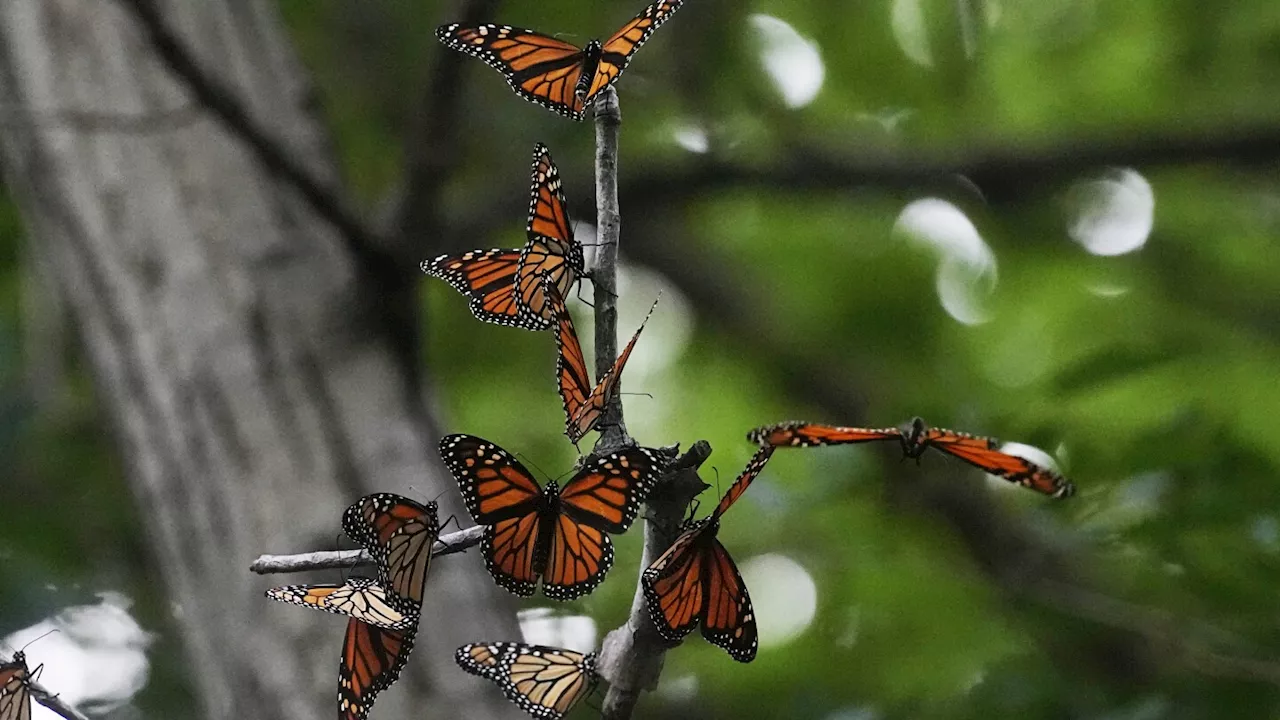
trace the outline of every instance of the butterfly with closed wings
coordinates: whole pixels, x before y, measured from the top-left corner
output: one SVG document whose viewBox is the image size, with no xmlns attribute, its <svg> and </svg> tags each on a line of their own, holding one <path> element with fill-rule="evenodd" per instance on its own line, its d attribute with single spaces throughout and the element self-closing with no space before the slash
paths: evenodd
<svg viewBox="0 0 1280 720">
<path fill-rule="evenodd" d="M 636 446 L 590 460 L 560 488 L 554 480 L 541 488 L 521 463 L 497 445 L 474 435 L 456 434 L 445 436 L 440 443 L 440 455 L 458 483 L 468 510 L 477 523 L 486 526 L 481 541 L 481 555 L 496 584 L 519 596 L 533 595 L 540 578 L 545 596 L 566 601 L 588 594 L 602 581 L 613 562 L 613 547 L 608 533 L 623 533 L 631 526 L 645 497 L 674 457 L 668 452 Z"/>
<path fill-rule="evenodd" d="M 474 26 L 451 24 L 437 28 L 437 37 L 448 47 L 478 58 L 499 71 L 518 95 L 557 113 L 579 120 L 604 90 L 616 81 L 637 51 L 649 38 L 682 4 L 684 0 L 660 0 L 647 7 L 604 42 L 593 40 L 584 48 L 532 30 L 505 25 L 485 24 Z"/>
<path fill-rule="evenodd" d="M 522 249 L 475 250 L 456 255 L 442 255 L 420 264 L 423 273 L 442 279 L 468 298 L 473 315 L 483 321 L 535 331 L 546 330 L 554 320 L 544 290 L 544 282 L 565 296 L 584 273 L 584 261 L 581 244 L 575 240 L 558 171 L 546 147 L 540 143 L 535 146 L 532 170 L 530 204 L 526 229 L 527 243 Z"/>
<path fill-rule="evenodd" d="M 700 625 L 703 636 L 709 641 L 725 649 L 732 658 L 741 662 L 750 662 L 757 654 L 758 640 L 754 613 L 745 584 L 734 562 L 717 538 L 721 518 L 763 469 L 775 449 L 765 444 L 758 450 L 710 515 L 702 520 L 685 522 L 681 533 L 669 548 L 642 573 L 641 586 L 649 613 L 660 635 L 669 642 L 678 642 Z"/>
<path fill-rule="evenodd" d="M 455 652 L 455 661 L 467 672 L 497 682 L 507 698 L 529 714 L 542 720 L 559 720 L 583 698 L 590 695 L 598 680 L 595 670 L 596 653 L 585 654 L 566 649 L 520 643 L 493 642 L 463 645 Z"/>
<path fill-rule="evenodd" d="M 11 662 L 0 663 L 0 720 L 30 720 L 32 713 L 31 688 L 31 672 L 27 667 L 25 653 L 21 650 L 15 653 Z"/>
<path fill-rule="evenodd" d="M 898 441 L 905 457 L 918 459 L 928 448 L 934 448 L 999 477 L 1054 498 L 1066 498 L 1075 494 L 1075 485 L 1053 469 L 1044 467 L 1024 458 L 1001 451 L 999 440 L 946 429 L 929 427 L 921 418 L 917 417 L 898 428 L 866 428 L 844 427 L 802 422 L 790 422 L 756 428 L 748 432 L 747 439 L 758 444 L 776 447 L 807 447 L 861 443 L 877 441 Z"/>
<path fill-rule="evenodd" d="M 575 444 L 598 424 L 608 405 L 617 394 L 622 371 L 640 335 L 657 305 L 656 300 L 640 326 L 607 373 L 593 386 L 590 380 L 591 376 L 571 317 L 562 298 L 555 288 L 547 287 L 546 295 L 552 316 L 556 322 L 556 336 L 558 349 L 557 380 L 566 418 L 566 436 Z"/>
</svg>

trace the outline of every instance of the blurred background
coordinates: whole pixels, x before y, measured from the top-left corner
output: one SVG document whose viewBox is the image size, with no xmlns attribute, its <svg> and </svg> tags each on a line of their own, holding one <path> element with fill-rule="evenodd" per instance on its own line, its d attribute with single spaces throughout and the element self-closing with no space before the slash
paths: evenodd
<svg viewBox="0 0 1280 720">
<path fill-rule="evenodd" d="M 1076 481 L 1078 496 L 1057 503 L 938 456 L 903 464 L 895 447 L 779 451 L 719 533 L 743 571 L 759 617 L 760 656 L 743 666 L 695 636 L 668 655 L 660 686 L 642 699 L 635 717 L 940 718 L 1187 718 L 1275 716 L 1280 710 L 1280 419 L 1280 179 L 1280 5 L 1268 0 L 1208 4 L 1186 0 L 867 0 L 852 2 L 692 0 L 644 46 L 621 80 L 621 342 L 663 293 L 624 375 L 627 428 L 644 445 L 711 441 L 702 514 L 751 456 L 746 430 L 788 418 L 880 427 L 910 419 L 1012 441 Z M 246 564 L 258 553 L 335 548 L 339 510 L 365 490 L 395 490 L 425 500 L 450 487 L 430 458 L 442 432 L 478 433 L 559 477 L 578 457 L 564 438 L 552 337 L 475 322 L 457 292 L 418 273 L 417 263 L 440 253 L 523 244 L 531 148 L 543 141 L 557 159 L 580 240 L 593 241 L 593 130 L 518 99 L 495 72 L 436 43 L 436 25 L 467 18 L 536 28 L 579 44 L 609 33 L 642 8 L 634 1 L 213 0 L 204 7 L 143 0 L 15 0 L 0 10 L 0 161 L 0 461 L 6 468 L 0 512 L 0 656 L 58 626 L 26 650 L 51 690 L 101 718 L 234 717 L 238 692 L 281 698 L 301 717 L 330 712 L 341 621 L 262 601 L 263 588 L 308 578 L 251 577 Z M 225 346 L 227 368 L 262 361 L 235 348 L 243 313 L 203 313 L 218 289 L 316 319 L 299 340 L 269 318 L 243 332 L 274 347 L 322 347 L 299 363 L 328 378 L 334 414 L 364 398 L 405 416 L 402 453 L 358 448 L 351 462 L 279 468 L 272 439 L 215 473 L 216 456 L 154 469 L 130 397 L 141 388 L 184 388 L 186 359 Z M 484 639 L 511 639 L 516 611 L 526 639 L 589 650 L 627 617 L 639 570 L 640 532 L 622 535 L 610 579 L 588 598 L 568 604 L 498 595 L 472 553 L 440 560 L 447 588 L 424 619 L 424 636 L 479 597 L 507 624 Z M 380 231 L 376 239 L 334 228 L 278 164 L 263 159 L 156 46 L 152 15 L 169 24 L 213 76 L 352 213 Z M 449 660 L 447 637 L 410 660 L 425 679 L 390 689 L 371 716 L 481 717 L 464 699 L 422 700 L 470 682 Z M 188 550 L 170 548 L 183 516 L 238 526 L 249 529 L 184 575 Z M 181 393 L 155 424 L 195 438 L 219 425 Z M 235 401 L 297 382 L 284 367 L 253 391 L 224 386 L 238 423 L 285 410 Z M 169 201 L 202 204 L 179 243 L 148 215 Z M 350 374 L 328 346 L 378 350 L 392 370 Z M 295 643 L 287 653 L 205 639 L 277 632 Z M 511 717 L 493 686 L 474 686 L 490 716 Z M 237 493 L 215 512 L 182 488 Z M 389 478 L 363 457 L 414 455 Z M 236 610 L 205 630 L 197 599 Z M 173 359 L 149 345 L 204 332 Z M 361 241 L 393 269 L 366 273 Z M 580 335 L 591 337 L 590 308 L 574 303 Z M 300 668 L 280 676 L 253 667 L 296 660 Z M 98 302 L 122 309 L 114 322 L 93 312 Z M 236 214 L 262 204 L 261 226 Z M 229 479 L 287 475 L 295 484 Z M 231 668 L 209 682 L 211 658 Z M 347 435 L 379 432 L 344 420 Z M 228 162 L 186 162 L 207 152 Z"/>
</svg>

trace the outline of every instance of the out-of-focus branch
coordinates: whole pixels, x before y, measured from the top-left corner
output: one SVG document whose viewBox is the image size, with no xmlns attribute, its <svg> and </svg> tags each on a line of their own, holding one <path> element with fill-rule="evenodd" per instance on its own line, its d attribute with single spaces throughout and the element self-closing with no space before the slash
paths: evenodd
<svg viewBox="0 0 1280 720">
<path fill-rule="evenodd" d="M 651 620 L 641 587 L 638 582 L 628 622 L 608 634 L 604 640 L 597 664 L 597 672 L 611 684 L 602 707 L 602 720 L 624 720 L 630 717 L 641 692 L 656 685 L 669 644 L 659 635 Z M 676 537 L 683 515 L 694 497 L 707 487 L 696 472 L 711 454 L 711 445 L 701 439 L 677 460 L 646 501 L 645 538 L 640 568 L 641 573 L 668 549 Z"/>
<path fill-rule="evenodd" d="M 328 221 L 337 229 L 359 269 L 376 282 L 394 283 L 396 278 L 406 274 L 398 270 L 395 260 L 382 249 L 382 243 L 348 205 L 340 193 L 296 160 L 294 153 L 254 117 L 236 93 L 202 67 L 190 50 L 165 20 L 154 0 L 118 0 L 121 6 L 132 15 L 145 32 L 150 44 L 164 64 L 199 103 L 210 111 L 233 134 L 245 143 L 264 166 L 296 189 L 316 214 Z"/>
<path fill-rule="evenodd" d="M 258 557 L 250 566 L 251 571 L 258 574 L 289 573 L 312 570 L 346 568 L 373 565 L 373 560 L 366 550 L 323 551 L 286 555 L 275 555 L 265 554 Z M 472 526 L 472 527 L 439 537 L 432 549 L 433 557 L 463 552 L 478 544 L 483 534 L 484 526 Z"/>
<path fill-rule="evenodd" d="M 30 694 L 35 700 L 48 709 L 67 720 L 89 720 L 86 716 L 65 702 L 57 695 L 52 693 L 36 682 L 31 682 L 29 686 Z"/>
<path fill-rule="evenodd" d="M 843 156 L 840 151 L 794 146 L 779 159 L 760 166 L 709 160 L 690 163 L 684 170 L 633 173 L 619 190 L 627 206 L 648 208 L 681 203 L 721 189 L 748 187 L 802 191 L 866 188 L 918 190 L 946 183 L 971 182 L 991 202 L 1007 202 L 1031 197 L 1104 167 L 1127 166 L 1142 169 L 1201 164 L 1218 164 L 1270 169 L 1280 157 L 1280 125 L 1228 126 L 1192 131 L 1134 133 L 1131 137 L 1077 139 L 1034 145 L 1011 141 L 982 145 L 968 145 L 956 152 L 909 153 L 862 150 L 857 157 Z"/>
</svg>

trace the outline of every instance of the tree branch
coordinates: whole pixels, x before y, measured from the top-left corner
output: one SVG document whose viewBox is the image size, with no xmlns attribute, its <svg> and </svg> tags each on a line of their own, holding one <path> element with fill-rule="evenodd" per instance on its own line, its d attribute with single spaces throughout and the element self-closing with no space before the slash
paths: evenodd
<svg viewBox="0 0 1280 720">
<path fill-rule="evenodd" d="M 367 551 L 357 549 L 336 551 L 323 551 L 286 555 L 277 555 L 265 554 L 259 556 L 250 566 L 251 571 L 258 574 L 289 573 L 312 570 L 348 568 L 372 565 L 373 561 Z M 479 543 L 485 527 L 478 525 L 446 535 L 440 536 L 432 549 L 433 557 L 463 552 Z"/>
<path fill-rule="evenodd" d="M 29 682 L 30 695 L 43 706 L 67 720 L 89 720 L 86 716 L 65 702 L 57 695 L 52 693 L 36 682 Z"/>
<path fill-rule="evenodd" d="M 659 634 L 653 624 L 638 580 L 629 617 L 625 624 L 611 631 L 604 640 L 597 663 L 597 671 L 610 685 L 602 707 L 602 720 L 624 720 L 630 718 L 641 691 L 655 687 L 661 671 L 666 650 L 671 647 Z M 668 473 L 649 495 L 646 506 L 643 554 L 640 565 L 640 575 L 668 548 L 678 535 L 681 521 L 691 501 L 708 486 L 700 480 L 697 470 L 711 454 L 711 445 L 704 440 L 698 440 L 674 463 Z"/>
<path fill-rule="evenodd" d="M 591 275 L 594 291 L 596 378 L 602 378 L 610 371 L 617 355 L 617 263 L 620 238 L 620 211 L 618 201 L 618 139 L 621 122 L 620 108 L 615 90 L 610 86 L 603 91 L 596 103 L 595 125 L 596 139 L 595 174 L 597 213 L 597 242 L 594 265 Z M 607 454 L 632 443 L 624 427 L 620 392 L 612 397 L 599 423 L 600 435 L 594 449 L 596 454 Z"/>
</svg>

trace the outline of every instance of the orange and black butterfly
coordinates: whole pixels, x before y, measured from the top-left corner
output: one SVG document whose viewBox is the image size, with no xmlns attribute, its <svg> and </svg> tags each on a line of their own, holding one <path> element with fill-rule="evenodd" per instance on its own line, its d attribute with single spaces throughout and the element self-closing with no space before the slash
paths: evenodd
<svg viewBox="0 0 1280 720">
<path fill-rule="evenodd" d="M 411 499 L 392 493 L 375 493 L 363 497 L 344 511 L 343 528 L 350 538 L 368 550 L 378 568 L 379 584 L 392 604 L 404 614 L 416 617 L 419 613 L 433 549 L 440 532 L 436 503 L 419 504 Z"/>
<path fill-rule="evenodd" d="M 686 522 L 674 543 L 642 573 L 642 589 L 650 615 L 660 635 L 669 642 L 678 642 L 700 624 L 703 636 L 709 641 L 725 649 L 734 660 L 747 663 L 754 659 L 758 645 L 756 622 L 746 586 L 735 564 L 717 537 L 721 517 L 743 493 L 763 468 L 774 451 L 774 446 L 764 445 L 756 453 L 711 514 L 702 520 Z"/>
<path fill-rule="evenodd" d="M 353 618 L 348 621 L 340 665 L 338 697 L 339 720 L 363 720 L 368 714 L 377 695 L 388 687 L 398 678 L 408 659 L 416 632 L 416 624 L 401 630 L 393 630 L 366 623 Z"/>
<path fill-rule="evenodd" d="M 520 643 L 494 642 L 469 644 L 458 648 L 454 659 L 466 672 L 497 682 L 509 700 L 534 717 L 544 720 L 559 720 L 583 698 L 591 694 L 598 680 L 595 670 L 596 653 L 585 654 L 565 649 Z"/>
<path fill-rule="evenodd" d="M 544 595 L 557 600 L 570 600 L 591 592 L 603 579 L 613 561 L 613 547 L 607 533 L 623 533 L 632 525 L 641 503 L 673 458 L 667 453 L 637 446 L 589 461 L 560 489 L 553 480 L 541 489 L 529 472 L 514 457 L 493 443 L 471 435 L 455 434 L 441 439 L 440 455 L 457 480 L 467 507 L 475 522 L 486 526 L 481 543 L 482 558 L 498 586 L 524 597 L 533 594 L 541 577 Z"/>
<path fill-rule="evenodd" d="M 588 432 L 596 427 L 609 403 L 617 394 L 622 371 L 657 302 L 653 306 L 629 342 L 618 356 L 609 371 L 593 387 L 590 373 L 570 315 L 561 296 L 554 288 L 547 288 L 548 305 L 557 324 L 556 336 L 558 345 L 557 378 L 566 418 L 566 435 L 575 444 Z"/>
<path fill-rule="evenodd" d="M 402 612 L 380 584 L 369 578 L 351 578 L 341 585 L 294 585 L 272 588 L 266 591 L 266 596 L 271 599 L 344 615 L 381 628 L 396 630 L 403 630 L 417 625 L 419 612 L 408 613 Z"/>
<path fill-rule="evenodd" d="M 0 663 L 0 720 L 30 720 L 32 715 L 31 694 L 31 673 L 26 664 L 24 652 L 19 651 L 14 654 L 12 662 Z"/>
<path fill-rule="evenodd" d="M 579 121 L 602 91 L 617 80 L 635 53 L 648 39 L 682 4 L 684 0 L 659 0 L 646 8 L 604 42 L 594 40 L 582 48 L 536 31 L 504 25 L 486 24 L 477 26 L 445 25 L 437 28 L 437 37 L 447 46 L 480 59 L 502 73 L 513 90 L 526 99 Z"/>
<path fill-rule="evenodd" d="M 443 255 L 419 265 L 423 272 L 444 280 L 468 298 L 471 311 L 479 320 L 535 331 L 548 329 L 553 318 L 544 293 L 544 281 L 566 296 L 584 272 L 582 246 L 574 238 L 559 174 L 547 148 L 539 142 L 534 151 L 526 245 L 521 249 L 474 250 L 458 255 Z"/>
<path fill-rule="evenodd" d="M 1074 484 L 1052 469 L 1040 466 L 1024 458 L 1000 451 L 998 440 L 946 429 L 930 427 L 918 417 L 898 428 L 867 429 L 831 426 L 811 423 L 791 422 L 757 428 L 747 433 L 748 440 L 764 445 L 779 447 L 806 447 L 892 440 L 899 442 L 905 457 L 917 459 L 930 447 L 958 458 L 989 473 L 1055 498 L 1071 497 L 1075 492 Z"/>
</svg>

